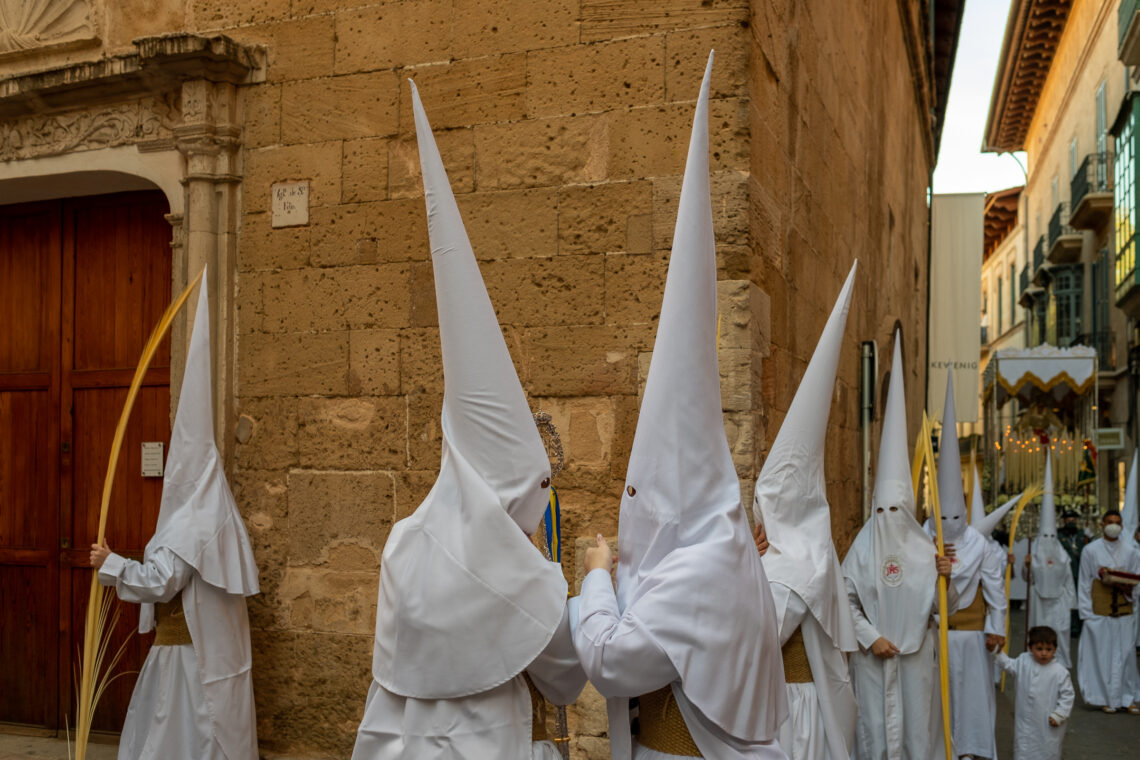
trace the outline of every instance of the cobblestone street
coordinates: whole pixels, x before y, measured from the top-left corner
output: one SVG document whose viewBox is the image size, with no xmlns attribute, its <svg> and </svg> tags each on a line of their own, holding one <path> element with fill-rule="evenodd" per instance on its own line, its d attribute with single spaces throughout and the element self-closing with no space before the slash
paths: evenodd
<svg viewBox="0 0 1140 760">
<path fill-rule="evenodd" d="M 1063 760 L 1117 760 L 1138 755 L 1136 746 L 1140 739 L 1140 717 L 1121 712 L 1111 715 L 1105 714 L 1097 707 L 1088 707 L 1081 698 L 1074 666 L 1071 673 L 1077 696 L 1064 742 Z M 998 710 L 996 731 L 999 759 L 1012 759 L 1013 733 L 1013 710 L 1016 685 L 1012 679 L 1007 679 L 1005 694 L 999 691 L 997 700 Z M 1014 657 L 1023 652 L 1025 612 L 1023 608 L 1012 611 L 1010 656 Z M 1080 639 L 1073 639 L 1071 650 L 1075 662 Z"/>
</svg>

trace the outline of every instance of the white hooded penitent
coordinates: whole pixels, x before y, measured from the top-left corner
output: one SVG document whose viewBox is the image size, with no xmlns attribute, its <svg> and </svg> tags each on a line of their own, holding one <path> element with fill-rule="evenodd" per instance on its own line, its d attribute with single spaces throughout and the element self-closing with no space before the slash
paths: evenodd
<svg viewBox="0 0 1140 760">
<path fill-rule="evenodd" d="M 757 521 L 763 523 L 771 546 L 762 561 L 770 582 L 788 587 L 802 598 L 827 635 L 842 651 L 854 651 L 857 647 L 840 568 L 831 535 L 831 514 L 826 492 L 823 454 L 827 440 L 827 427 L 841 347 L 858 263 L 853 264 L 758 478 L 755 489 L 753 513 Z M 778 617 L 782 621 L 785 610 L 777 608 Z"/>
<path fill-rule="evenodd" d="M 259 593 L 258 571 L 246 529 L 228 484 L 214 438 L 210 349 L 210 326 L 207 279 L 203 277 L 165 470 L 161 503 L 155 531 L 144 552 L 144 563 L 165 546 L 197 572 L 182 592 L 182 602 L 215 737 L 229 758 L 256 756 L 250 646 L 245 597 Z M 140 633 L 153 629 L 154 605 L 145 603 L 140 614 Z"/>
<path fill-rule="evenodd" d="M 651 629 L 681 677 L 680 705 L 692 703 L 706 719 L 736 739 L 764 742 L 774 738 L 787 713 L 774 607 L 741 502 L 739 484 L 723 426 L 717 347 L 716 265 L 708 165 L 708 99 L 711 55 L 697 104 L 657 335 L 632 448 L 620 510 L 617 594 L 620 611 L 630 610 Z M 625 720 L 611 708 L 611 727 Z M 686 715 L 690 731 L 696 728 Z"/>
<path fill-rule="evenodd" d="M 1054 599 L 1064 595 L 1075 598 L 1075 592 L 1069 556 L 1060 542 L 1057 535 L 1056 514 L 1050 449 L 1046 447 L 1046 459 L 1044 479 L 1044 492 L 1042 498 L 1038 535 L 1032 546 L 1031 563 L 1031 575 L 1034 594 L 1045 599 Z"/>
<path fill-rule="evenodd" d="M 980 480 L 976 465 L 971 461 L 970 469 L 972 474 L 971 505 L 969 517 L 969 524 L 976 527 L 979 523 L 986 515 Z"/>
<path fill-rule="evenodd" d="M 935 554 L 929 537 L 915 519 L 915 504 L 909 459 L 903 372 L 899 336 L 896 332 L 893 359 L 872 499 L 872 516 L 857 536 L 844 560 L 843 571 L 855 586 L 864 610 L 881 635 L 897 646 L 903 655 L 915 653 L 922 644 L 929 628 L 929 618 L 937 588 Z"/>
<path fill-rule="evenodd" d="M 545 560 L 527 536 L 537 529 L 549 497 L 550 465 L 478 268 L 429 125 L 413 83 L 412 100 L 425 191 L 445 383 L 441 421 L 442 455 L 439 475 L 431 491 L 413 514 L 393 527 L 382 557 L 373 666 L 375 681 L 399 696 L 422 699 L 456 698 L 484 692 L 518 675 L 544 650 L 563 617 L 567 586 L 558 565 Z"/>
<path fill-rule="evenodd" d="M 968 526 L 957 433 L 955 403 L 953 393 L 953 372 L 947 371 L 947 387 L 939 443 L 938 470 L 938 489 L 942 523 L 943 538 L 946 543 L 954 543 L 965 533 Z"/>
</svg>

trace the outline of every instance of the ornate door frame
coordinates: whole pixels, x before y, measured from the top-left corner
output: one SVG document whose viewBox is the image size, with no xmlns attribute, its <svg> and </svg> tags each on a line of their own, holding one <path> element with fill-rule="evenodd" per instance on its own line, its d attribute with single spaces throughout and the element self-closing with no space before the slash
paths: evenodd
<svg viewBox="0 0 1140 760">
<path fill-rule="evenodd" d="M 241 46 L 227 37 L 181 34 L 135 40 L 133 52 L 0 80 L 0 203 L 74 195 L 76 186 L 90 186 L 79 195 L 155 186 L 169 199 L 173 258 L 172 293 L 178 293 L 203 266 L 208 266 L 213 342 L 215 428 L 223 458 L 231 447 L 235 371 L 234 330 L 234 293 L 241 184 L 241 144 L 243 115 L 239 96 L 240 86 L 265 80 L 264 50 Z M 177 400 L 192 309 L 173 328 L 171 375 L 172 404 Z"/>
</svg>

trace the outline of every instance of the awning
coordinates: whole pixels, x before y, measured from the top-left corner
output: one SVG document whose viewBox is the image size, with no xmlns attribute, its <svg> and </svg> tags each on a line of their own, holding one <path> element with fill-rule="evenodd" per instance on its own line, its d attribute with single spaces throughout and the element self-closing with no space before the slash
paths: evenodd
<svg viewBox="0 0 1140 760">
<path fill-rule="evenodd" d="M 986 398 L 996 391 L 999 406 L 1015 396 L 1024 403 L 1029 403 L 1043 394 L 1048 394 L 1056 403 L 1071 395 L 1082 395 L 1091 391 L 1095 381 L 1096 349 L 1085 346 L 1059 348 L 1046 343 L 1027 349 L 999 349 L 988 364 L 984 374 L 984 394 Z"/>
</svg>

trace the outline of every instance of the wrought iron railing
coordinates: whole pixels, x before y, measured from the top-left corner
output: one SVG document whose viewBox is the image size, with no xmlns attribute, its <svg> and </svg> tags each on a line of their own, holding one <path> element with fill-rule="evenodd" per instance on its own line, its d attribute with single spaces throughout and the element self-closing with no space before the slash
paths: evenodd
<svg viewBox="0 0 1140 760">
<path fill-rule="evenodd" d="M 1044 263 L 1045 257 L 1044 253 L 1045 241 L 1045 236 L 1041 235 L 1038 239 L 1033 251 L 1033 271 L 1035 272 L 1041 269 Z"/>
<path fill-rule="evenodd" d="M 1021 269 L 1019 280 L 1019 297 L 1028 289 L 1030 277 L 1028 264 Z"/>
<path fill-rule="evenodd" d="M 1109 371 L 1115 369 L 1116 361 L 1112 337 L 1112 333 L 1106 330 L 1082 334 L 1073 340 L 1073 345 L 1083 345 L 1096 349 L 1097 353 L 1098 367 L 1101 371 Z"/>
<path fill-rule="evenodd" d="M 1071 205 L 1076 208 L 1088 193 L 1110 192 L 1112 188 L 1111 153 L 1106 152 L 1087 154 L 1071 180 Z"/>
<path fill-rule="evenodd" d="M 1121 0 L 1118 10 L 1118 47 L 1122 45 L 1133 18 L 1137 11 L 1137 0 Z"/>
<path fill-rule="evenodd" d="M 1050 219 L 1048 227 L 1048 244 L 1051 249 L 1059 236 L 1064 235 L 1077 234 L 1077 231 L 1069 225 L 1068 221 L 1070 214 L 1068 202 L 1061 202 L 1056 208 Z"/>
</svg>

